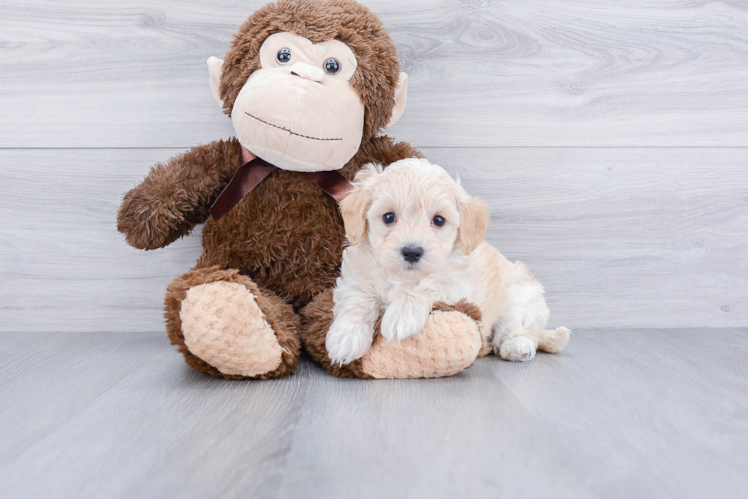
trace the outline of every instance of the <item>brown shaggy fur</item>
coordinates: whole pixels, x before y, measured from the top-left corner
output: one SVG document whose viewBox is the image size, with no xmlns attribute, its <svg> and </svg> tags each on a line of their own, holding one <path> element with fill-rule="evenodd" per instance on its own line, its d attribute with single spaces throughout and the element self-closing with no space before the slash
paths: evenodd
<svg viewBox="0 0 748 500">
<path fill-rule="evenodd" d="M 451 305 L 441 302 L 436 303 L 433 309 L 440 311 L 458 311 L 466 315 L 471 318 L 476 322 L 481 322 L 482 314 L 478 306 L 470 302 L 466 299 L 462 299 L 455 304 Z"/>
<path fill-rule="evenodd" d="M 308 305 L 301 310 L 301 340 L 304 347 L 314 360 L 318 363 L 329 373 L 338 377 L 353 378 L 375 378 L 363 370 L 361 359 L 356 360 L 348 365 L 331 365 L 330 360 L 325 347 L 326 335 L 333 321 L 333 290 L 331 289 L 320 294 Z M 434 310 L 443 311 L 458 311 L 468 316 L 478 323 L 481 319 L 481 313 L 478 306 L 463 299 L 454 305 L 450 305 L 443 303 L 434 304 Z M 375 338 L 380 335 L 381 317 L 375 327 Z"/>
<path fill-rule="evenodd" d="M 200 284 L 223 280 L 241 283 L 258 296 L 258 303 L 275 331 L 282 346 L 288 350 L 279 369 L 258 378 L 286 375 L 293 372 L 298 354 L 298 317 L 287 303 L 299 310 L 318 294 L 333 287 L 338 275 L 344 241 L 344 227 L 336 202 L 300 173 L 276 170 L 219 221 L 209 219 L 211 205 L 239 168 L 241 161 L 240 145 L 235 138 L 196 147 L 153 167 L 145 180 L 126 194 L 119 212 L 117 226 L 131 246 L 147 250 L 161 248 L 187 234 L 198 224 L 208 221 L 203 232 L 203 251 L 194 270 L 178 278 L 169 286 L 165 304 L 165 315 L 170 339 L 184 355 L 188 364 L 199 372 L 231 378 L 192 354 L 184 344 L 179 316 L 180 304 L 189 288 Z M 375 136 L 388 122 L 394 105 L 394 94 L 400 70 L 395 47 L 379 19 L 366 8 L 351 0 L 281 0 L 256 10 L 240 28 L 224 61 L 220 92 L 228 115 L 240 89 L 259 66 L 259 47 L 269 35 L 283 31 L 295 33 L 316 42 L 337 39 L 349 45 L 357 58 L 358 66 L 350 82 L 365 103 L 364 136 L 359 151 L 340 171 L 350 181 L 367 162 L 377 162 L 386 166 L 396 160 L 422 155 L 406 143 L 396 143 L 388 136 Z M 351 367 L 351 376 L 362 376 Z M 318 332 L 328 331 L 320 325 Z"/>
<path fill-rule="evenodd" d="M 149 174 L 140 185 L 126 193 L 118 214 L 117 230 L 125 235 L 127 243 L 138 249 L 151 250 L 163 247 L 186 235 L 198 224 L 205 222 L 210 215 L 210 207 L 215 198 L 232 178 L 241 160 L 238 142 L 234 139 L 194 147 L 185 152 L 151 168 Z"/>
</svg>

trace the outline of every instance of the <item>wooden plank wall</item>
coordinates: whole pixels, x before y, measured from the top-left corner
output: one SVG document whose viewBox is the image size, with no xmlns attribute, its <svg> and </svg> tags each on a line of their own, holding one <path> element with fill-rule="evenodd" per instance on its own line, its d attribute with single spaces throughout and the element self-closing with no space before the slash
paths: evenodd
<svg viewBox="0 0 748 500">
<path fill-rule="evenodd" d="M 546 287 L 553 323 L 578 328 L 748 326 L 748 2 L 685 0 L 570 1 L 534 0 L 367 0 L 388 26 L 410 79 L 408 110 L 390 133 L 423 149 L 431 159 L 463 177 L 464 185 L 491 204 L 493 220 L 488 238 L 509 257 L 526 261 Z M 238 24 L 263 1 L 28 0 L 23 2 L 1 0 L 0 5 L 0 331 L 161 331 L 161 301 L 166 283 L 190 267 L 199 253 L 199 232 L 158 252 L 140 252 L 127 247 L 115 229 L 115 216 L 121 194 L 144 177 L 150 165 L 195 144 L 231 136 L 231 125 L 209 95 L 205 59 L 223 55 Z"/>
</svg>

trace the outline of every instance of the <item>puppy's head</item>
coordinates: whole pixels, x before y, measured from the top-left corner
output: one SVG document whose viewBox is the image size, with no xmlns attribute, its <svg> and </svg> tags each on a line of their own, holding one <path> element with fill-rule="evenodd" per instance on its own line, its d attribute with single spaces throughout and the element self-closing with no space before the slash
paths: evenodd
<svg viewBox="0 0 748 500">
<path fill-rule="evenodd" d="M 348 240 L 352 245 L 369 244 L 380 265 L 393 273 L 418 279 L 444 268 L 453 252 L 468 254 L 481 243 L 486 233 L 489 217 L 486 205 L 468 194 L 444 169 L 425 160 L 412 158 L 395 162 L 385 170 L 375 165 L 368 165 L 357 175 L 352 192 L 340 203 Z"/>
</svg>

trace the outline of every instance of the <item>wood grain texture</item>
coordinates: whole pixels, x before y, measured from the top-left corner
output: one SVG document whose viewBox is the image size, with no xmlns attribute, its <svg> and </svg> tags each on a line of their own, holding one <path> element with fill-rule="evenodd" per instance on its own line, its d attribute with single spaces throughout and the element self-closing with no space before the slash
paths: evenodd
<svg viewBox="0 0 748 500">
<path fill-rule="evenodd" d="M 580 327 L 661 327 L 746 326 L 748 318 L 748 151 L 727 149 L 584 149 L 550 148 L 465 149 L 436 148 L 424 150 L 431 159 L 461 177 L 466 188 L 489 203 L 493 219 L 487 239 L 511 259 L 526 261 L 547 290 L 553 325 Z M 200 252 L 200 231 L 162 250 L 143 252 L 128 247 L 114 226 L 121 195 L 146 174 L 150 165 L 179 150 L 0 150 L 0 272 L 0 331 L 161 331 L 163 295 L 168 282 L 191 267 Z"/>
<path fill-rule="evenodd" d="M 404 68 L 410 75 L 409 107 L 393 134 L 418 146 L 744 146 L 748 144 L 748 6 L 744 1 L 675 0 L 631 0 L 601 4 L 593 0 L 558 3 L 552 0 L 463 1 L 430 1 L 370 0 L 365 3 L 381 16 L 398 46 Z M 230 123 L 210 97 L 205 62 L 209 56 L 223 56 L 236 27 L 264 1 L 106 1 L 1 0 L 0 9 L 0 147 L 184 147 L 230 135 Z"/>
<path fill-rule="evenodd" d="M 486 238 L 511 260 L 524 260 L 545 287 L 554 325 L 633 327 L 662 327 L 747 326 L 748 317 L 748 149 L 620 149 L 513 148 L 501 150 L 426 150 L 429 157 L 463 177 L 466 188 L 489 203 L 493 220 Z"/>
<path fill-rule="evenodd" d="M 481 359 L 469 370 L 448 379 L 403 381 L 364 381 L 335 379 L 304 358 L 296 375 L 281 380 L 236 382 L 214 379 L 191 372 L 161 333 L 28 334 L 20 345 L 10 334 L 0 337 L 0 497 L 548 497 L 745 497 L 748 493 L 748 431 L 744 422 L 748 406 L 748 329 L 698 329 L 694 330 L 579 330 L 563 354 L 540 354 L 532 363 L 510 363 L 491 357 Z"/>
<path fill-rule="evenodd" d="M 13 356 L 0 356 L 0 393 L 3 403 L 0 414 L 3 429 L 0 450 L 0 496 L 46 497 L 151 496 L 229 497 L 240 496 L 265 497 L 277 489 L 306 389 L 306 381 L 301 376 L 249 385 L 205 377 L 190 370 L 162 334 L 65 334 L 30 335 L 26 345 L 15 346 Z"/>
</svg>

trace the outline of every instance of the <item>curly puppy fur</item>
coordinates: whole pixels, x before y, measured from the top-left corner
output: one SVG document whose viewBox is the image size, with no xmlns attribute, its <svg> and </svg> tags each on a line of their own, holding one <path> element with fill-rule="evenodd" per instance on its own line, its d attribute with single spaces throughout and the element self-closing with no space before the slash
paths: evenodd
<svg viewBox="0 0 748 500">
<path fill-rule="evenodd" d="M 336 202 L 298 172 L 276 170 L 219 221 L 209 218 L 211 205 L 233 177 L 242 162 L 240 144 L 233 138 L 195 147 L 152 168 L 147 178 L 125 195 L 117 220 L 118 229 L 133 247 L 148 250 L 161 248 L 186 235 L 198 224 L 208 221 L 203 232 L 203 251 L 194 270 L 178 278 L 169 287 L 164 306 L 168 335 L 191 367 L 200 372 L 230 378 L 245 378 L 224 374 L 191 353 L 184 344 L 179 315 L 181 301 L 190 287 L 220 280 L 239 282 L 257 296 L 259 305 L 276 332 L 281 345 L 288 350 L 279 368 L 258 378 L 286 375 L 293 372 L 298 354 L 297 335 L 299 319 L 294 312 L 308 303 L 318 294 L 333 287 L 338 276 L 344 239 L 343 223 Z M 392 113 L 400 69 L 395 46 L 379 19 L 366 8 L 351 0 L 308 1 L 304 0 L 281 0 L 255 11 L 239 29 L 224 60 L 220 89 L 226 113 L 230 113 L 237 95 L 253 71 L 260 67 L 258 52 L 264 40 L 271 34 L 285 31 L 301 35 L 315 42 L 336 39 L 347 43 L 357 57 L 358 67 L 351 81 L 365 105 L 364 134 L 359 151 L 339 172 L 351 181 L 363 164 L 374 162 L 386 165 L 403 158 L 423 156 L 407 143 L 396 143 L 389 137 L 375 135 L 387 124 Z"/>
<path fill-rule="evenodd" d="M 381 332 L 387 340 L 404 340 L 422 332 L 435 301 L 454 302 L 465 296 L 479 307 L 483 315 L 482 336 L 504 360 L 529 361 L 535 356 L 536 349 L 552 352 L 560 352 L 568 341 L 570 332 L 567 328 L 545 329 L 550 313 L 544 298 L 544 289 L 522 262 L 510 262 L 492 246 L 483 241 L 489 222 L 488 206 L 469 195 L 444 169 L 424 159 L 405 159 L 384 170 L 372 164 L 358 174 L 354 188 L 340 205 L 350 245 L 344 252 L 341 275 L 334 292 L 334 319 L 326 339 L 328 353 L 334 364 L 346 364 L 365 355 L 372 345 L 374 324 L 381 313 Z"/>
<path fill-rule="evenodd" d="M 300 311 L 302 320 L 301 339 L 304 348 L 311 356 L 316 361 L 328 372 L 338 377 L 351 378 L 374 378 L 363 371 L 361 358 L 347 365 L 339 366 L 332 366 L 325 347 L 326 334 L 333 320 L 333 290 L 329 289 L 319 295 L 315 300 Z"/>
</svg>

